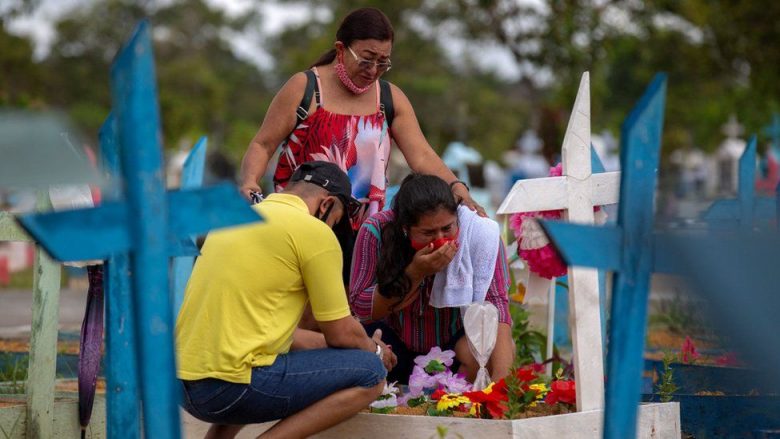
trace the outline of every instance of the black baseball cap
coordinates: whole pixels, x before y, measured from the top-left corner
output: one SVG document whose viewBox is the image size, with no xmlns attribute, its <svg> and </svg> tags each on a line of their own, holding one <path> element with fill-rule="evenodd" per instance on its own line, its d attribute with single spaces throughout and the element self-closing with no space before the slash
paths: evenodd
<svg viewBox="0 0 780 439">
<path fill-rule="evenodd" d="M 290 180 L 292 182 L 302 181 L 322 187 L 329 193 L 338 197 L 342 202 L 349 217 L 354 216 L 362 204 L 352 196 L 352 186 L 348 176 L 339 166 L 333 163 L 324 161 L 310 161 L 299 166 L 293 174 Z"/>
</svg>

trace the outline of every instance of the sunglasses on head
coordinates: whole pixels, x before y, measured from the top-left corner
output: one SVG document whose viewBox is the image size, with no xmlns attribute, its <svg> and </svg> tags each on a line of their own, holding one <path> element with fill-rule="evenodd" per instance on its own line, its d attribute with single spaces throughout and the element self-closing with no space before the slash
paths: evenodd
<svg viewBox="0 0 780 439">
<path fill-rule="evenodd" d="M 337 197 L 341 201 L 343 206 L 344 206 L 345 210 L 349 217 L 353 217 L 357 215 L 360 209 L 361 205 L 360 203 L 352 199 L 349 199 L 340 194 L 330 194 Z"/>
</svg>

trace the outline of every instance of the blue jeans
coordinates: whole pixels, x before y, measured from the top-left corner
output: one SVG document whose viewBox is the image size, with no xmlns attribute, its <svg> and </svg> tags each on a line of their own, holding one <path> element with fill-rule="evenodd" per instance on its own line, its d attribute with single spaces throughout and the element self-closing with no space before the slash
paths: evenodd
<svg viewBox="0 0 780 439">
<path fill-rule="evenodd" d="M 183 408 L 195 417 L 205 422 L 223 424 L 243 424 L 260 423 L 285 418 L 340 390 L 356 387 L 371 388 L 385 379 L 387 373 L 380 359 L 373 353 L 355 349 L 318 349 L 289 352 L 278 356 L 273 365 L 253 368 L 250 384 L 239 384 L 211 378 L 192 381 L 181 380 L 183 388 Z"/>
</svg>

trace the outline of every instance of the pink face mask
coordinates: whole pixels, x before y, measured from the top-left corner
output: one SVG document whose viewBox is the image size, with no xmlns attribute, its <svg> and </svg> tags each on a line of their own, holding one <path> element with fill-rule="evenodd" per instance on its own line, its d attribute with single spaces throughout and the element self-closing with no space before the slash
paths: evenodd
<svg viewBox="0 0 780 439">
<path fill-rule="evenodd" d="M 453 237 L 445 237 L 439 238 L 429 242 L 423 243 L 414 240 L 410 238 L 410 243 L 412 247 L 416 252 L 431 244 L 433 244 L 433 250 L 437 249 L 449 242 L 456 242 L 458 237 L 458 233 Z"/>
<path fill-rule="evenodd" d="M 345 87 L 349 90 L 354 94 L 358 95 L 364 93 L 370 88 L 372 84 L 362 88 L 357 86 L 351 79 L 346 71 L 345 66 L 341 62 L 337 62 L 334 69 L 339 79 Z"/>
</svg>

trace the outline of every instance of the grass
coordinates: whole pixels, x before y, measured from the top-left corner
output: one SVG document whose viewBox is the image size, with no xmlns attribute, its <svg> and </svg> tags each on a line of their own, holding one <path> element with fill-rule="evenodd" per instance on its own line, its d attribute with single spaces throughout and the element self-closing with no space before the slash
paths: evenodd
<svg viewBox="0 0 780 439">
<path fill-rule="evenodd" d="M 23 360 L 10 353 L 1 353 L 0 358 L 0 382 L 3 383 L 2 393 L 9 394 L 21 394 L 25 392 L 25 388 L 28 372 L 28 364 L 26 360 Z"/>
</svg>

